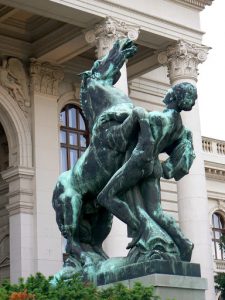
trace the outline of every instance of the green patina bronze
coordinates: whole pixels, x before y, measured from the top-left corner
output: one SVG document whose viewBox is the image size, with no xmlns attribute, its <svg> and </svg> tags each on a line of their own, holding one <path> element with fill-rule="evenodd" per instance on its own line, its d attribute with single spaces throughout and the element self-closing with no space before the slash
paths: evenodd
<svg viewBox="0 0 225 300">
<path fill-rule="evenodd" d="M 88 148 L 72 169 L 60 175 L 53 196 L 53 206 L 56 212 L 56 220 L 62 234 L 67 240 L 66 250 L 68 257 L 61 271 L 55 275 L 53 282 L 60 277 L 68 279 L 75 273 L 81 274 L 84 278 L 96 282 L 109 282 L 112 276 L 117 280 L 139 276 L 146 274 L 146 265 L 153 266 L 155 261 L 169 262 L 172 270 L 178 269 L 182 261 L 190 262 L 193 245 L 183 234 L 173 218 L 163 212 L 161 205 L 160 178 L 179 180 L 188 173 L 195 156 L 193 150 L 192 135 L 190 131 L 183 126 L 180 112 L 191 110 L 197 97 L 196 87 L 188 83 L 180 83 L 171 88 L 166 95 L 163 101 L 166 105 L 166 109 L 162 112 L 147 112 L 144 108 L 134 106 L 128 96 L 113 86 L 118 80 L 120 76 L 120 69 L 126 60 L 135 54 L 136 48 L 128 38 L 116 42 L 108 55 L 95 62 L 91 70 L 82 74 L 81 93 L 81 106 L 88 121 L 91 134 L 91 140 Z M 113 214 L 127 224 L 128 236 L 133 238 L 126 248 L 130 249 L 127 257 L 110 259 L 102 248 L 102 244 L 108 235 L 111 229 Z M 162 163 L 159 159 L 159 153 L 168 153 L 168 158 Z M 135 270 L 139 270 L 137 275 Z"/>
</svg>

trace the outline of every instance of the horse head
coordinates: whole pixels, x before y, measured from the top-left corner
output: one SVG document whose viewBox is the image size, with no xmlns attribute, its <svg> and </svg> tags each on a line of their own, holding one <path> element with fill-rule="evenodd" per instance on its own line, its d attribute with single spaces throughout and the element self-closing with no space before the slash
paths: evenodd
<svg viewBox="0 0 225 300">
<path fill-rule="evenodd" d="M 86 71 L 81 74 L 82 78 L 81 85 L 81 93 L 80 97 L 81 101 L 81 106 L 84 114 L 89 124 L 89 128 L 91 129 L 96 119 L 99 115 L 101 113 L 112 106 L 118 104 L 118 100 L 112 98 L 107 96 L 107 89 L 112 88 L 115 83 L 119 80 L 120 76 L 120 70 L 127 59 L 131 57 L 136 53 L 137 49 L 131 40 L 126 38 L 118 40 L 114 43 L 113 47 L 106 56 L 100 59 L 95 61 L 91 70 Z M 116 96 L 116 88 L 114 93 Z M 125 102 L 131 102 L 126 100 Z"/>
</svg>

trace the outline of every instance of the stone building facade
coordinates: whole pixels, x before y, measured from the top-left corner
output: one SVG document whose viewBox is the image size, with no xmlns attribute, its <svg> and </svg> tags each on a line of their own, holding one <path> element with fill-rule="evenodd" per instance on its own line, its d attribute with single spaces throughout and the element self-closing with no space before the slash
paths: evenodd
<svg viewBox="0 0 225 300">
<path fill-rule="evenodd" d="M 62 266 L 63 252 L 63 241 L 56 225 L 54 212 L 51 205 L 52 192 L 59 173 L 74 163 L 84 150 L 88 142 L 88 135 L 85 121 L 79 107 L 79 94 L 80 78 L 78 74 L 90 68 L 96 57 L 100 58 L 107 53 L 116 39 L 126 37 L 134 40 L 140 50 L 123 68 L 118 87 L 127 92 L 136 105 L 144 107 L 148 110 L 163 110 L 162 98 L 169 86 L 184 81 L 197 84 L 198 65 L 207 59 L 208 48 L 201 43 L 203 33 L 200 26 L 200 13 L 212 0 L 141 0 L 137 1 L 119 0 L 47 0 L 43 1 L 15 0 L 10 1 L 0 0 L 0 195 L 0 279 L 10 276 L 11 280 L 39 271 L 47 275 L 55 273 Z M 201 137 L 198 107 L 198 103 L 192 112 L 184 113 L 182 117 L 185 124 L 193 133 L 196 158 L 189 175 L 179 182 L 162 180 L 162 205 L 165 210 L 176 218 L 185 234 L 194 242 L 195 246 L 192 261 L 201 264 L 202 276 L 208 279 L 207 300 L 215 299 L 213 278 L 214 272 L 225 270 L 222 254 L 217 253 L 217 239 L 212 235 L 218 232 L 223 233 L 223 222 L 225 215 L 225 142 Z M 115 219 L 112 231 L 103 246 L 110 256 L 124 255 L 127 242 L 126 228 L 119 220 Z"/>
</svg>

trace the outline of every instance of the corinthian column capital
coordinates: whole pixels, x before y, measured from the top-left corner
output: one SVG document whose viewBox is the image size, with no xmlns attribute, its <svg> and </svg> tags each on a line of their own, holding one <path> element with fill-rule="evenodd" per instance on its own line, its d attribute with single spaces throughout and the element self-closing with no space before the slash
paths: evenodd
<svg viewBox="0 0 225 300">
<path fill-rule="evenodd" d="M 111 17 L 108 17 L 100 23 L 96 25 L 94 29 L 87 32 L 85 34 L 86 41 L 91 44 L 96 45 L 97 49 L 97 57 L 100 58 L 108 53 L 111 48 L 112 48 L 113 44 L 117 39 L 122 38 L 128 37 L 132 40 L 136 40 L 138 37 L 139 33 L 139 29 L 137 26 L 125 23 L 125 22 L 117 20 Z"/>
<path fill-rule="evenodd" d="M 206 46 L 193 44 L 187 42 L 183 40 L 179 40 L 173 45 L 169 46 L 166 50 L 159 53 L 158 58 L 159 63 L 168 67 L 168 76 L 172 85 L 180 81 L 189 80 L 187 81 L 197 82 L 198 71 L 198 67 L 199 63 L 203 63 L 206 60 L 208 52 L 210 48 Z"/>
</svg>

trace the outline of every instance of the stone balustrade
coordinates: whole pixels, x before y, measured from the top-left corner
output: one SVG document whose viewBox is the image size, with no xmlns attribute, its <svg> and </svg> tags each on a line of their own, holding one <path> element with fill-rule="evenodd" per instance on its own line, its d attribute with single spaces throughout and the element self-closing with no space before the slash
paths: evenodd
<svg viewBox="0 0 225 300">
<path fill-rule="evenodd" d="M 211 153 L 215 155 L 221 155 L 225 156 L 225 141 L 218 140 L 206 137 L 202 137 L 202 148 L 204 152 Z"/>
<path fill-rule="evenodd" d="M 225 268 L 225 261 L 223 260 L 215 260 L 214 263 L 215 261 L 215 266 L 216 270 L 214 271 L 219 272 L 224 272 Z"/>
</svg>

